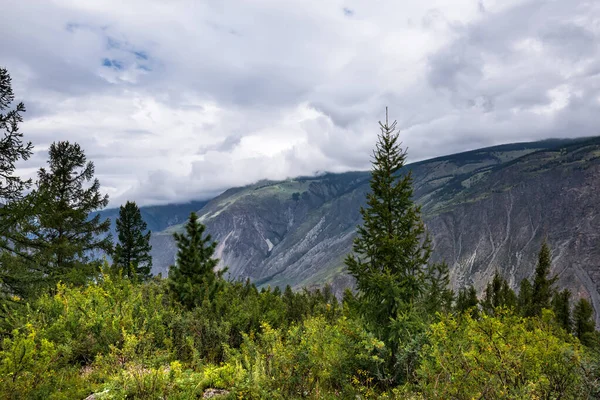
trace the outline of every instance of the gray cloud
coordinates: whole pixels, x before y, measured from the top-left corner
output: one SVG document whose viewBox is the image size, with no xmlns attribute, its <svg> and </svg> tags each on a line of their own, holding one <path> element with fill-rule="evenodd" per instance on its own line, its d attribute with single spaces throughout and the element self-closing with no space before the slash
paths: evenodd
<svg viewBox="0 0 600 400">
<path fill-rule="evenodd" d="M 375 6 L 367 0 L 323 2 L 317 0 L 265 1 L 253 5 L 238 0 L 165 2 L 154 0 L 83 2 L 77 0 L 33 1 L 27 6 L 15 3 L 5 8 L 0 33 L 4 39 L 0 59 L 12 74 L 17 95 L 29 108 L 23 130 L 38 148 L 35 156 L 21 167 L 29 174 L 45 162 L 45 149 L 53 140 L 77 140 L 96 164 L 97 173 L 114 206 L 128 198 L 146 204 L 208 198 L 231 186 L 247 184 L 260 179 L 280 179 L 322 171 L 341 171 L 367 168 L 385 106 L 398 121 L 404 146 L 408 146 L 410 161 L 506 142 L 599 134 L 595 124 L 600 111 L 600 66 L 599 31 L 600 3 L 583 0 L 478 0 L 460 0 L 432 9 L 427 2 L 386 0 Z"/>
</svg>

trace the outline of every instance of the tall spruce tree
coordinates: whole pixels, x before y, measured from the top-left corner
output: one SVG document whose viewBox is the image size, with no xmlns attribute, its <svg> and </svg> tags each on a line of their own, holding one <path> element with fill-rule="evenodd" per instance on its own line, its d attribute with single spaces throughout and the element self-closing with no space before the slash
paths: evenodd
<svg viewBox="0 0 600 400">
<path fill-rule="evenodd" d="M 550 249 L 546 241 L 544 241 L 538 255 L 538 262 L 535 269 L 532 287 L 530 314 L 526 316 L 540 316 L 542 312 L 542 309 L 549 309 L 551 306 L 551 300 L 555 292 L 554 285 L 557 280 L 556 276 L 550 278 L 551 258 Z"/>
<path fill-rule="evenodd" d="M 381 132 L 373 156 L 370 185 L 371 191 L 367 195 L 367 206 L 361 209 L 362 225 L 357 228 L 357 236 L 354 241 L 352 254 L 347 257 L 345 261 L 349 272 L 356 280 L 357 296 L 355 302 L 369 329 L 378 335 L 385 343 L 390 352 L 389 364 L 391 370 L 405 369 L 399 363 L 415 361 L 399 360 L 404 356 L 398 356 L 400 342 L 404 340 L 412 340 L 414 331 L 420 324 L 417 320 L 419 316 L 415 311 L 415 305 L 422 300 L 427 290 L 427 265 L 431 251 L 429 238 L 426 234 L 424 225 L 420 217 L 420 207 L 413 202 L 412 176 L 410 172 L 403 175 L 399 174 L 406 161 L 406 151 L 401 149 L 395 121 L 389 125 L 386 108 L 386 123 L 379 123 Z M 391 380 L 402 379 L 394 371 Z"/>
<path fill-rule="evenodd" d="M 147 224 L 143 219 L 139 208 L 135 202 L 127 201 L 125 205 L 120 207 L 118 219 L 116 221 L 116 228 L 118 235 L 118 242 L 115 247 L 113 258 L 114 265 L 122 270 L 124 275 L 133 278 L 144 280 L 148 279 L 151 275 L 152 258 L 150 254 L 152 247 L 150 244 L 151 232 L 145 232 L 147 229 Z"/>
<path fill-rule="evenodd" d="M 175 233 L 174 238 L 177 243 L 178 251 L 175 265 L 171 266 L 169 270 L 169 288 L 175 299 L 190 309 L 201 304 L 206 301 L 211 302 L 221 285 L 221 278 L 225 270 L 214 272 L 219 260 L 213 257 L 217 245 L 208 234 L 204 235 L 205 226 L 199 222 L 199 218 L 196 213 L 192 212 L 185 227 L 185 234 Z"/>
<path fill-rule="evenodd" d="M 105 207 L 108 202 L 108 195 L 101 195 L 99 181 L 94 178 L 94 164 L 87 159 L 79 144 L 64 141 L 52 143 L 49 149 L 48 169 L 41 168 L 38 174 L 37 188 L 27 197 L 32 197 L 33 217 L 27 231 L 29 237 L 35 237 L 28 243 L 39 269 L 47 276 L 47 281 L 52 287 L 57 280 L 80 284 L 96 273 L 100 263 L 95 252 L 100 251 L 111 254 L 112 248 L 112 239 L 109 233 L 110 220 L 101 221 L 99 214 L 90 218 L 91 214 Z"/>
</svg>

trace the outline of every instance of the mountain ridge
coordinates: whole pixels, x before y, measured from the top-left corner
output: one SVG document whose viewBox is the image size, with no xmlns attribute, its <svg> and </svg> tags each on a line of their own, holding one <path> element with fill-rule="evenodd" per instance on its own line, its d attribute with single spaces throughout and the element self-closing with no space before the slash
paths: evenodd
<svg viewBox="0 0 600 400">
<path fill-rule="evenodd" d="M 503 144 L 406 164 L 405 173 L 412 172 L 415 199 L 422 207 L 423 217 L 434 244 L 433 261 L 448 261 L 452 284 L 456 288 L 472 283 L 480 292 L 496 270 L 506 276 L 515 288 L 520 280 L 531 275 L 542 240 L 546 237 L 553 249 L 553 272 L 559 274 L 559 286 L 571 288 L 575 297 L 589 296 L 596 310 L 600 310 L 600 282 L 599 243 L 600 219 L 596 205 L 600 201 L 600 137 Z M 352 279 L 344 273 L 343 259 L 350 252 L 356 226 L 360 223 L 360 207 L 365 204 L 365 196 L 369 189 L 370 171 L 353 171 L 339 174 L 327 173 L 316 176 L 291 178 L 284 181 L 261 181 L 251 185 L 227 190 L 196 210 L 212 236 L 218 243 L 217 254 L 221 260 L 220 267 L 228 265 L 231 278 L 250 279 L 259 285 L 309 287 L 330 283 L 338 295 L 347 287 L 352 286 Z M 176 250 L 171 234 L 184 228 L 181 222 L 153 234 L 154 274 L 164 274 L 174 261 Z"/>
</svg>

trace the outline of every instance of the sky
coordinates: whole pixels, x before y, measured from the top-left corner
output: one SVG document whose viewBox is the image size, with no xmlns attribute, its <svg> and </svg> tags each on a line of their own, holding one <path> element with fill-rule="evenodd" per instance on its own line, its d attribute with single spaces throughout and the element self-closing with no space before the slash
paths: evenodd
<svg viewBox="0 0 600 400">
<path fill-rule="evenodd" d="M 403 146 L 407 148 L 410 162 L 496 144 L 559 137 L 600 135 L 600 2 L 596 0 L 217 0 L 0 0 L 3 15 L 0 27 L 0 64 L 10 72 L 16 97 L 27 105 L 22 131 L 35 146 L 34 157 L 19 166 L 21 174 L 31 175 L 46 162 L 48 146 L 55 140 L 79 142 L 94 165 L 104 192 L 109 194 L 112 207 L 131 199 L 142 206 L 211 198 L 226 189 L 266 179 L 278 180 L 302 175 L 367 169 L 387 105 L 391 119 L 397 119 Z"/>
</svg>

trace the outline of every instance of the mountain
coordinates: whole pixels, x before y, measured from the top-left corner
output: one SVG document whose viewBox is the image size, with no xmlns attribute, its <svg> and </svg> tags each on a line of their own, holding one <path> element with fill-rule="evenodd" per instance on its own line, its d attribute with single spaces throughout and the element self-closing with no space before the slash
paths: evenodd
<svg viewBox="0 0 600 400">
<path fill-rule="evenodd" d="M 585 296 L 590 298 L 596 310 L 600 310 L 600 206 L 600 137 L 572 140 L 549 140 L 538 142 L 503 145 L 437 158 L 408 165 L 405 172 L 411 171 L 414 180 L 415 200 L 422 205 L 423 216 L 434 243 L 433 261 L 445 260 L 450 265 L 452 285 L 456 288 L 472 283 L 480 292 L 497 269 L 516 287 L 523 277 L 531 276 L 542 240 L 546 237 L 553 250 L 553 272 L 559 275 L 559 285 L 571 289 L 576 297 Z M 344 272 L 343 259 L 350 252 L 356 227 L 360 222 L 360 207 L 365 204 L 365 195 L 369 189 L 369 172 L 349 172 L 275 182 L 264 181 L 245 187 L 228 190 L 199 209 L 202 221 L 218 244 L 217 255 L 232 277 L 252 280 L 261 285 L 316 286 L 331 282 L 338 294 L 353 282 Z M 182 223 L 153 234 L 154 273 L 165 273 L 174 260 L 176 250 L 171 233 L 183 230 Z"/>
<path fill-rule="evenodd" d="M 156 206 L 146 206 L 140 207 L 140 212 L 150 231 L 157 232 L 162 231 L 171 226 L 185 222 L 191 212 L 199 210 L 206 205 L 209 201 L 193 201 L 188 203 L 176 204 L 171 204 Z M 116 220 L 119 215 L 119 208 L 110 208 L 98 212 L 102 220 L 107 218 L 111 220 L 111 227 L 110 231 L 115 241 L 117 237 L 116 228 Z"/>
</svg>

